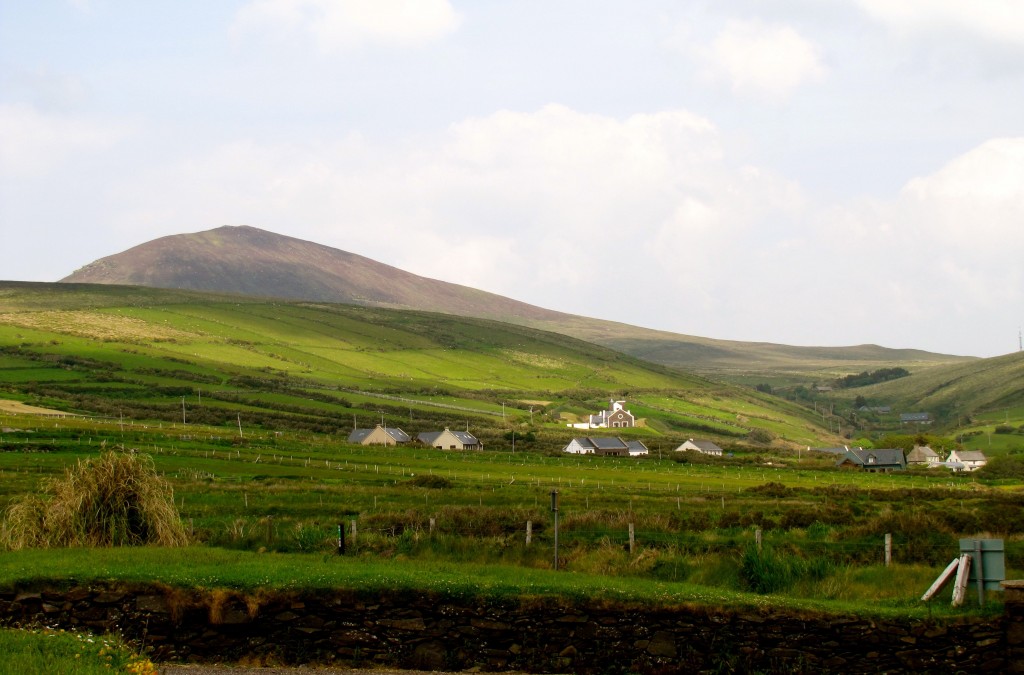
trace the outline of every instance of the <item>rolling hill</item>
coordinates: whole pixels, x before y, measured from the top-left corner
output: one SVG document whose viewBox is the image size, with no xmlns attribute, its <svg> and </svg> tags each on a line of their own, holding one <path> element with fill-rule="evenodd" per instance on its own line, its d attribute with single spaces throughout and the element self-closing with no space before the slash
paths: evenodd
<svg viewBox="0 0 1024 675">
<path fill-rule="evenodd" d="M 240 416 L 267 426 L 342 432 L 357 423 L 366 426 L 383 419 L 411 431 L 468 425 L 488 430 L 487 442 L 501 442 L 502 434 L 521 425 L 549 434 L 555 444 L 572 433 L 565 425 L 606 406 L 609 397 L 626 398 L 647 424 L 627 433 L 669 439 L 698 434 L 740 443 L 756 428 L 801 445 L 829 436 L 806 409 L 748 389 L 710 381 L 564 335 L 486 319 L 374 307 L 261 299 L 249 296 L 109 285 L 0 282 L 0 396 L 68 411 L 144 420 L 200 420 L 215 424 L 231 424 Z"/>
<path fill-rule="evenodd" d="M 914 370 L 968 359 L 908 349 L 895 350 L 871 345 L 848 347 L 800 347 L 766 343 L 750 343 L 682 335 L 552 311 L 472 288 L 421 277 L 348 252 L 246 226 L 227 226 L 203 232 L 164 237 L 88 264 L 60 281 L 68 283 L 120 284 L 247 294 L 253 296 L 427 311 L 460 316 L 495 319 L 559 333 L 601 345 L 653 362 L 747 384 L 764 378 L 825 379 L 862 370 L 899 365 Z"/>
</svg>

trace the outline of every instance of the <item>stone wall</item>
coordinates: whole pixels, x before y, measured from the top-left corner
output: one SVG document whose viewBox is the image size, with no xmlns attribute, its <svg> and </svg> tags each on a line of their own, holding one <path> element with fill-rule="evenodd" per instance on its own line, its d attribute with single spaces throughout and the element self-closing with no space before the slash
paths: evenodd
<svg viewBox="0 0 1024 675">
<path fill-rule="evenodd" d="M 771 609 L 734 611 L 696 606 L 651 609 L 629 604 L 571 604 L 549 599 L 500 602 L 398 593 L 369 596 L 350 593 L 246 595 L 229 591 L 193 592 L 159 586 L 132 587 L 97 586 L 62 590 L 0 592 L 0 622 L 16 625 L 34 625 L 118 632 L 145 645 L 155 661 L 282 663 L 331 663 L 356 666 L 383 665 L 424 669 L 596 673 L 685 673 L 709 669 L 722 672 L 808 673 L 949 672 L 1024 672 L 1024 612 L 1009 605 L 1005 616 L 938 621 L 884 620 L 780 612 Z"/>
</svg>

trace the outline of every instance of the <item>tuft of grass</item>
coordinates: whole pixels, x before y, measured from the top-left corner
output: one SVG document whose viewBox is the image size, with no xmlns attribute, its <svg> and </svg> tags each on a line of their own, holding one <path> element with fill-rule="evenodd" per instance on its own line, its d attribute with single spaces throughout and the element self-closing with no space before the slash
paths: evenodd
<svg viewBox="0 0 1024 675">
<path fill-rule="evenodd" d="M 188 543 L 188 537 L 174 502 L 173 490 L 168 482 L 159 476 L 150 457 L 133 451 L 107 451 L 96 458 L 82 460 L 66 470 L 64 476 L 44 482 L 42 494 L 26 494 L 8 508 L 0 535 L 0 542 L 9 549 L 85 546 L 90 547 L 140 545 L 182 546 Z"/>
<path fill-rule="evenodd" d="M 0 629 L 0 653 L 3 657 L 0 667 L 0 673 L 37 673 L 85 675 L 119 673 L 134 675 L 157 675 L 158 670 L 149 660 L 134 653 L 118 636 L 95 636 L 83 633 L 49 630 L 26 630 Z"/>
</svg>

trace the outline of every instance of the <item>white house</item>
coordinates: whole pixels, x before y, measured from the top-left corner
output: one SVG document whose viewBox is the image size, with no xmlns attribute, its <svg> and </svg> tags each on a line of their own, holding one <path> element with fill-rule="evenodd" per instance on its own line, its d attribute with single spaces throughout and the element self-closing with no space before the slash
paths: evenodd
<svg viewBox="0 0 1024 675">
<path fill-rule="evenodd" d="M 594 454 L 595 450 L 593 443 L 589 439 L 584 437 L 585 438 L 573 438 L 565 448 L 563 448 L 563 452 L 574 454 Z"/>
<path fill-rule="evenodd" d="M 476 437 L 467 431 L 453 431 L 446 427 L 443 431 L 423 432 L 418 435 L 418 440 L 426 445 L 439 449 L 464 450 L 478 450 L 482 449 L 482 445 Z"/>
<path fill-rule="evenodd" d="M 717 446 L 714 442 L 707 440 L 698 440 L 690 439 L 674 449 L 677 451 L 694 451 L 711 456 L 716 456 L 721 457 L 723 453 L 722 447 Z"/>
<path fill-rule="evenodd" d="M 610 400 L 608 409 L 600 411 L 597 414 L 589 416 L 587 422 L 566 425 L 572 428 L 588 429 L 591 428 L 626 428 L 636 426 L 635 418 L 629 410 L 625 408 L 625 401 L 620 401 Z"/>
<path fill-rule="evenodd" d="M 955 450 L 950 453 L 946 460 L 946 465 L 955 471 L 965 471 L 969 472 L 977 470 L 987 463 L 987 459 L 982 451 L 960 450 Z"/>
</svg>

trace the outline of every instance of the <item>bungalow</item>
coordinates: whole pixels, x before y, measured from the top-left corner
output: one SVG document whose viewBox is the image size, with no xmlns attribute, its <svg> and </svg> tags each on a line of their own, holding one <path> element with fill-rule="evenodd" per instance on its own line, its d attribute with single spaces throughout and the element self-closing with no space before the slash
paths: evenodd
<svg viewBox="0 0 1024 675">
<path fill-rule="evenodd" d="M 900 421 L 901 425 L 905 423 L 915 423 L 921 425 L 930 424 L 931 422 L 930 413 L 926 412 L 918 412 L 914 413 L 904 413 L 900 414 Z"/>
<path fill-rule="evenodd" d="M 446 427 L 443 431 L 425 432 L 418 434 L 418 440 L 424 444 L 438 449 L 461 450 L 482 450 L 482 445 L 476 437 L 467 431 L 452 431 Z"/>
<path fill-rule="evenodd" d="M 642 447 L 645 455 L 647 449 L 638 441 L 629 443 L 638 443 L 639 447 L 632 446 L 619 438 L 597 437 L 588 437 L 584 438 L 574 438 L 562 451 L 574 454 L 591 454 L 607 456 L 625 456 L 633 454 L 634 449 L 640 454 L 638 449 Z"/>
<path fill-rule="evenodd" d="M 855 450 L 847 450 L 836 463 L 837 468 L 858 469 L 869 472 L 884 472 L 901 471 L 906 469 L 906 459 L 901 449 L 874 449 L 868 450 L 859 449 Z"/>
<path fill-rule="evenodd" d="M 983 452 L 979 451 L 963 450 L 953 450 L 947 458 L 946 465 L 955 471 L 963 471 L 970 472 L 979 469 L 987 464 L 987 459 Z"/>
<path fill-rule="evenodd" d="M 379 425 L 372 429 L 354 429 L 347 438 L 349 443 L 364 445 L 379 445 L 392 446 L 407 443 L 411 441 L 411 437 L 399 428 L 390 428 Z"/>
<path fill-rule="evenodd" d="M 675 451 L 695 451 L 707 455 L 721 457 L 723 453 L 723 449 L 710 440 L 695 440 L 691 438 L 679 446 L 675 448 Z"/>
<path fill-rule="evenodd" d="M 941 461 L 939 455 L 927 445 L 925 446 L 916 446 L 907 454 L 906 459 L 908 465 L 923 466 L 930 468 L 941 466 Z"/>
</svg>

